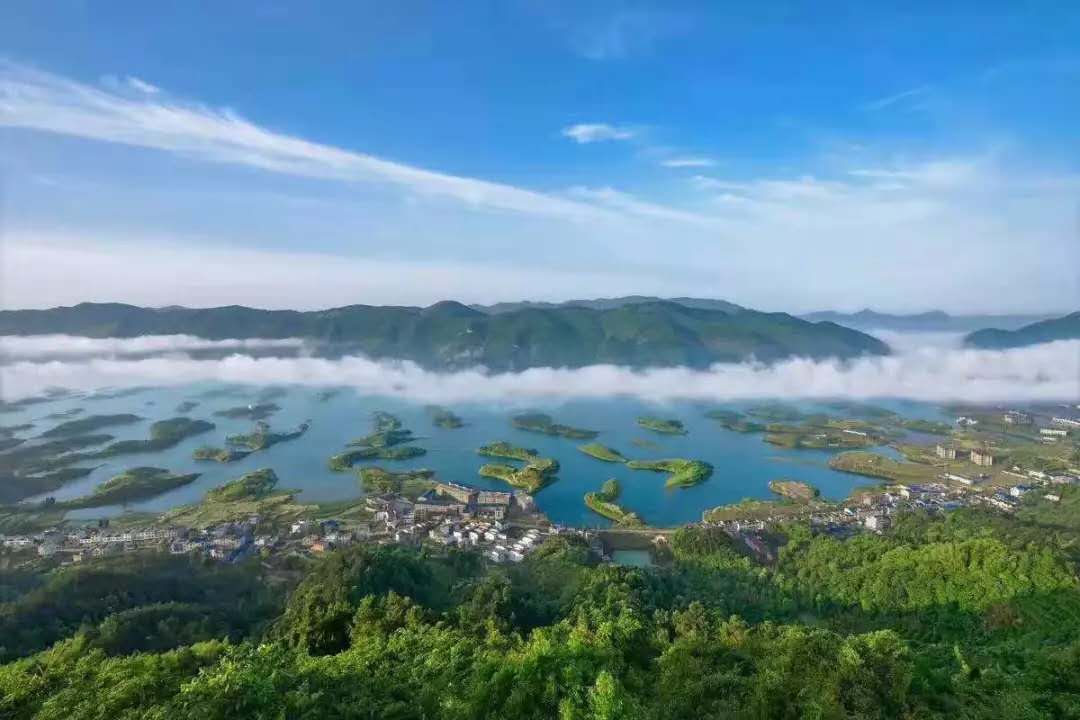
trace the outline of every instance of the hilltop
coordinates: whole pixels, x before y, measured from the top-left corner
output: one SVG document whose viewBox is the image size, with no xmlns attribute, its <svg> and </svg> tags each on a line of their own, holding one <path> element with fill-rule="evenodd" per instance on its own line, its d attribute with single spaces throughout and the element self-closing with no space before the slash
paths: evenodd
<svg viewBox="0 0 1080 720">
<path fill-rule="evenodd" d="M 1075 312 L 1065 316 L 1033 323 L 1014 330 L 1006 330 L 995 328 L 988 328 L 971 333 L 964 338 L 964 345 L 985 349 L 1001 349 L 1021 347 L 1059 340 L 1080 339 L 1080 312 Z"/>
<path fill-rule="evenodd" d="M 236 306 L 201 309 L 179 308 L 158 309 L 119 304 L 87 304 L 49 309 L 0 311 L 0 335 L 64 334 L 97 337 L 185 334 L 212 340 L 306 338 L 334 353 L 359 353 L 375 358 L 412 360 L 427 369 L 443 370 L 482 366 L 498 371 L 518 370 L 534 367 L 576 367 L 607 363 L 638 367 L 657 366 L 706 367 L 715 362 L 735 362 L 752 358 L 769 362 L 796 356 L 817 358 L 888 354 L 888 347 L 874 337 L 828 322 L 812 323 L 784 313 L 767 313 L 744 309 L 736 311 L 689 307 L 676 302 L 646 301 L 603 310 L 585 307 L 531 308 L 488 314 L 454 301 L 444 301 L 425 308 L 357 305 L 318 311 L 265 310 Z"/>
</svg>

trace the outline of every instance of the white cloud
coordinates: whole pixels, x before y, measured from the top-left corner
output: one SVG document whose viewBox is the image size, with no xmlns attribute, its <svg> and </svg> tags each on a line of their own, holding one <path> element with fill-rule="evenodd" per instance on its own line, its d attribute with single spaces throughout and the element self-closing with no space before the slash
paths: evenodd
<svg viewBox="0 0 1080 720">
<path fill-rule="evenodd" d="M 566 127 L 560 132 L 563 136 L 571 139 L 580 144 L 585 144 L 604 141 L 619 141 L 632 139 L 636 133 L 630 128 L 615 126 L 605 123 L 582 123 Z"/>
<path fill-rule="evenodd" d="M 1066 341 L 1007 351 L 958 350 L 939 346 L 911 349 L 899 355 L 843 362 L 796 359 L 769 366 L 749 363 L 717 365 L 707 370 L 672 368 L 638 371 L 612 366 L 595 366 L 575 370 L 539 368 L 517 373 L 489 374 L 479 371 L 444 373 L 427 372 L 410 363 L 376 362 L 356 356 L 333 360 L 317 358 L 255 358 L 236 354 L 214 362 L 173 356 L 137 360 L 103 359 L 84 361 L 18 362 L 0 367 L 0 379 L 7 399 L 16 399 L 58 386 L 78 390 L 145 385 L 173 385 L 207 381 L 259 385 L 293 383 L 318 386 L 352 386 L 365 395 L 395 395 L 426 402 L 490 402 L 631 396 L 651 401 L 691 400 L 716 401 L 770 397 L 799 398 L 854 398 L 897 397 L 928 401 L 1043 401 L 1080 399 L 1080 341 Z"/>
<path fill-rule="evenodd" d="M 686 156 L 670 158 L 660 162 L 661 166 L 672 168 L 694 168 L 711 167 L 716 164 L 714 160 L 704 157 L 697 157 Z"/>
<path fill-rule="evenodd" d="M 36 359 L 61 356 L 114 356 L 193 352 L 210 350 L 226 351 L 299 349 L 304 347 L 305 341 L 301 339 L 240 339 L 210 340 L 188 335 L 147 335 L 131 338 L 95 338 L 60 335 L 36 335 L 32 336 L 0 336 L 0 359 L 8 361 Z"/>
<path fill-rule="evenodd" d="M 430 171 L 272 131 L 250 122 L 233 111 L 157 98 L 154 94 L 133 98 L 11 63 L 0 63 L 0 126 L 17 127 L 160 150 L 210 162 L 249 166 L 277 173 L 352 182 L 387 183 L 419 195 L 447 198 L 469 207 L 579 220 L 598 217 L 597 209 L 515 186 Z"/>
<path fill-rule="evenodd" d="M 861 109 L 865 111 L 878 111 L 894 105 L 905 103 L 927 95 L 932 91 L 931 85 L 923 85 L 867 102 L 862 105 Z"/>
</svg>

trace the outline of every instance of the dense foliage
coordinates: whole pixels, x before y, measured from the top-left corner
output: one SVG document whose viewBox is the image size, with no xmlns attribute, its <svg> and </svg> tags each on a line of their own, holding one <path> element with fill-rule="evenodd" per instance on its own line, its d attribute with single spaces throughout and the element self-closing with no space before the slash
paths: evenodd
<svg viewBox="0 0 1080 720">
<path fill-rule="evenodd" d="M 120 304 L 83 304 L 46 310 L 0 311 L 0 334 L 27 335 L 56 333 L 100 337 L 133 337 L 142 335 L 185 334 L 212 339 L 304 337 L 340 346 L 378 358 L 409 359 L 429 368 L 441 369 L 481 365 L 499 371 L 539 367 L 574 367 L 606 363 L 640 366 L 708 366 L 715 362 L 754 359 L 769 361 L 795 356 L 847 358 L 865 354 L 887 354 L 888 347 L 874 337 L 831 323 L 813 323 L 782 313 L 692 307 L 667 300 L 600 309 L 572 306 L 548 308 L 529 307 L 489 315 L 456 302 L 441 302 L 426 308 L 354 306 L 311 312 L 261 310 L 235 306 L 205 309 L 171 308 L 167 311 Z"/>
<path fill-rule="evenodd" d="M 0 717 L 11 718 L 567 718 L 1031 718 L 1080 716 L 1080 599 L 1070 534 L 1043 537 L 1033 521 L 964 511 L 943 519 L 911 515 L 888 534 L 839 540 L 792 525 L 774 539 L 784 544 L 774 567 L 760 566 L 738 552 L 731 538 L 718 529 L 682 529 L 655 553 L 659 566 L 647 569 L 598 564 L 581 539 L 554 537 L 519 565 L 489 566 L 477 554 L 366 546 L 329 554 L 306 569 L 273 622 L 263 622 L 272 603 L 255 589 L 268 582 L 264 566 L 204 566 L 170 558 L 118 558 L 84 567 L 17 575 L 4 588 L 0 625 L 8 664 L 0 667 Z"/>
</svg>

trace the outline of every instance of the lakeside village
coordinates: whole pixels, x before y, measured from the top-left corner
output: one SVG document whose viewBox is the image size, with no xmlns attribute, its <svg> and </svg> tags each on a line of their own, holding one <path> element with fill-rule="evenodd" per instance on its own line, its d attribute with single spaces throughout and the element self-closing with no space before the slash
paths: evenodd
<svg viewBox="0 0 1080 720">
<path fill-rule="evenodd" d="M 429 543 L 444 547 L 478 548 L 492 562 L 520 562 L 550 535 L 571 534 L 583 535 L 598 554 L 604 553 L 594 532 L 553 525 L 537 510 L 532 497 L 526 493 L 486 490 L 448 482 L 440 482 L 413 500 L 400 493 L 373 494 L 363 498 L 364 519 L 300 519 L 266 532 L 264 518 L 254 514 L 235 522 L 226 522 L 199 529 L 166 525 L 113 529 L 108 520 L 74 528 L 58 528 L 35 534 L 0 536 L 0 547 L 6 552 L 35 552 L 38 556 L 55 558 L 62 564 L 78 563 L 87 558 L 157 549 L 176 554 L 195 554 L 233 564 L 254 555 L 311 556 L 359 542 L 393 543 L 413 545 Z"/>
<path fill-rule="evenodd" d="M 452 482 L 438 482 L 413 500 L 400 493 L 373 494 L 363 498 L 363 519 L 298 519 L 269 531 L 259 514 L 198 529 L 165 525 L 112 529 L 107 519 L 92 525 L 56 528 L 35 534 L 0 535 L 0 552 L 52 557 L 62 564 L 77 563 L 87 558 L 149 550 L 198 555 L 225 562 L 237 562 L 255 555 L 311 556 L 358 542 L 390 543 L 478 549 L 490 562 L 519 563 L 553 534 L 582 536 L 597 555 L 607 560 L 620 543 L 637 550 L 664 543 L 672 530 L 646 527 L 597 529 L 573 528 L 552 524 L 526 492 L 486 490 Z M 998 468 L 999 457 L 992 450 L 937 443 L 934 448 L 936 479 L 919 482 L 888 482 L 879 490 L 863 490 L 840 502 L 751 501 L 752 511 L 742 512 L 739 505 L 706 510 L 700 525 L 721 528 L 760 562 L 775 560 L 775 548 L 768 540 L 769 531 L 781 522 L 808 521 L 815 531 L 841 536 L 886 530 L 899 513 L 918 511 L 937 513 L 978 505 L 1011 514 L 1030 493 L 1052 503 L 1061 502 L 1060 488 L 1080 484 L 1080 467 L 1054 473 L 1018 467 Z M 1080 419 L 1053 417 L 1052 426 L 1038 430 L 1042 444 L 1052 444 L 1080 431 Z M 1010 425 L 1031 425 L 1031 416 L 1016 410 L 1004 413 L 1003 422 Z M 987 472 L 962 474 L 950 469 L 958 462 L 997 472 L 993 477 Z M 971 429 L 979 421 L 962 415 L 956 419 L 957 426 Z"/>
</svg>

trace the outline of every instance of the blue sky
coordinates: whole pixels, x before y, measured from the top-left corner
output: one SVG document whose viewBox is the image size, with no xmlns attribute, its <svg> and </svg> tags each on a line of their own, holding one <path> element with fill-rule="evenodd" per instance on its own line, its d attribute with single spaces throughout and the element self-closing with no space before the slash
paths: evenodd
<svg viewBox="0 0 1080 720">
<path fill-rule="evenodd" d="M 1080 135 L 1080 11 L 1074 3 L 773 3 L 343 3 L 314 10 L 309 3 L 14 2 L 0 6 L 0 145 L 3 174 L 3 303 L 10 307 L 48 306 L 84 300 L 309 307 L 358 303 L 424 304 L 446 297 L 481 302 L 644 293 L 710 296 L 776 310 L 850 309 L 1055 312 L 1080 307 Z"/>
</svg>

